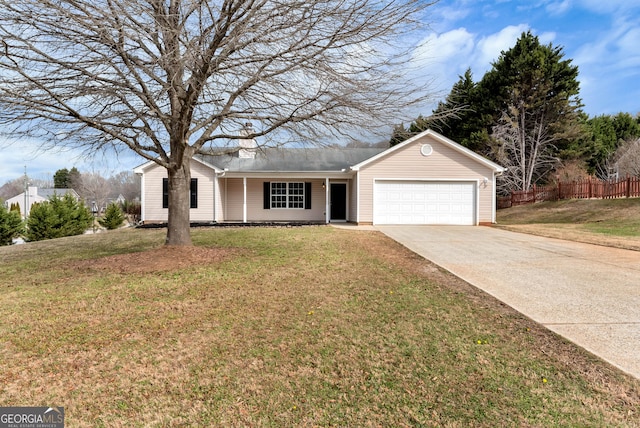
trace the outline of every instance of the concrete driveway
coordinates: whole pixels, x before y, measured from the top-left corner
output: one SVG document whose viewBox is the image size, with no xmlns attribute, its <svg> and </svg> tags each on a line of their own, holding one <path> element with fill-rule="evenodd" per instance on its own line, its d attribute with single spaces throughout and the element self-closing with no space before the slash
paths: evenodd
<svg viewBox="0 0 640 428">
<path fill-rule="evenodd" d="M 488 227 L 442 226 L 378 226 L 378 230 L 410 249 L 498 299 L 551 330 L 579 345 L 635 377 L 640 378 L 640 252 L 617 249 L 516 233 Z"/>
</svg>

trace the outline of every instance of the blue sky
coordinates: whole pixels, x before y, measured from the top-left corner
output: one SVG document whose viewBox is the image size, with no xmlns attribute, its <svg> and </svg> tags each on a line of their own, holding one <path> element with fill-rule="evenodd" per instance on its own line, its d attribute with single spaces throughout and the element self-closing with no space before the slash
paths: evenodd
<svg viewBox="0 0 640 428">
<path fill-rule="evenodd" d="M 416 33 L 414 42 L 420 45 L 414 53 L 414 59 L 419 71 L 414 78 L 422 83 L 429 81 L 433 92 L 440 94 L 433 102 L 445 97 L 461 75 L 470 67 L 475 81 L 479 80 L 503 51 L 512 47 L 522 32 L 530 30 L 543 42 L 563 47 L 566 59 L 571 59 L 579 68 L 580 92 L 585 112 L 591 116 L 627 112 L 634 115 L 640 112 L 640 0 L 442 0 L 427 10 L 425 21 L 429 26 L 420 33 Z M 88 161 L 75 152 L 38 152 L 37 142 L 21 141 L 7 147 L 0 147 L 0 185 L 23 174 L 25 164 L 30 177 L 42 179 L 51 178 L 57 169 L 75 166 L 82 171 L 95 171 L 107 176 L 115 172 L 131 169 L 144 161 L 134 154 L 122 155 L 118 158 L 102 155 Z M 418 114 L 429 115 L 432 106 L 427 106 Z"/>
<path fill-rule="evenodd" d="M 427 77 L 430 73 L 436 87 L 448 93 L 455 82 L 470 66 L 475 81 L 479 81 L 502 52 L 512 47 L 522 32 L 530 30 L 544 43 L 562 47 L 566 58 L 579 67 L 580 92 L 585 112 L 592 116 L 625 112 L 635 115 L 640 112 L 640 0 L 442 0 L 429 10 L 430 33 L 423 39 L 424 44 L 417 53 L 416 57 Z"/>
</svg>

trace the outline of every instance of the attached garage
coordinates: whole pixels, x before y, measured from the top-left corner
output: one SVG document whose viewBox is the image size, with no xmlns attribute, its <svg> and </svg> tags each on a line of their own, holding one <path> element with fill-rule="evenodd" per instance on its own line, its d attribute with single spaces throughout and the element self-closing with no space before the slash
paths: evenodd
<svg viewBox="0 0 640 428">
<path fill-rule="evenodd" d="M 496 177 L 504 171 L 502 167 L 435 132 L 427 130 L 352 167 L 356 174 L 355 186 L 351 193 L 356 198 L 350 211 L 358 224 L 392 225 L 399 224 L 450 225 L 471 225 L 490 224 L 495 222 Z"/>
<path fill-rule="evenodd" d="M 415 224 L 438 225 L 477 225 L 476 192 L 479 183 L 468 181 L 429 181 L 407 180 L 376 180 L 374 186 L 374 196 L 373 203 L 374 213 L 373 224 Z"/>
</svg>

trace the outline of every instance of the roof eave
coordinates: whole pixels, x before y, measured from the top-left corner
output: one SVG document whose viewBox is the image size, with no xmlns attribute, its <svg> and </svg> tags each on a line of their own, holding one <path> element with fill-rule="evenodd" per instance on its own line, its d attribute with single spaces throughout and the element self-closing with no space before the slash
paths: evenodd
<svg viewBox="0 0 640 428">
<path fill-rule="evenodd" d="M 142 175 L 149 168 L 153 166 L 161 166 L 157 162 L 153 161 L 149 161 L 136 167 L 134 167 L 133 171 L 135 174 Z M 217 173 L 222 173 L 224 170 L 199 158 L 195 156 L 191 159 L 207 167 L 213 169 Z"/>
<path fill-rule="evenodd" d="M 226 170 L 224 177 L 227 178 L 241 178 L 245 177 L 252 178 L 286 177 L 293 178 L 300 178 L 304 177 L 311 178 L 348 178 L 354 174 L 351 170 L 346 168 L 342 170 L 310 171 L 278 171 L 272 170 L 258 171 Z"/>
<path fill-rule="evenodd" d="M 430 136 L 438 141 L 463 154 L 488 167 L 495 172 L 500 173 L 504 172 L 504 168 L 497 164 L 470 150 L 465 147 L 430 129 L 427 130 L 420 133 L 362 162 L 350 168 L 354 171 L 359 171 L 361 167 L 365 166 L 368 164 L 386 156 L 426 136 Z"/>
</svg>

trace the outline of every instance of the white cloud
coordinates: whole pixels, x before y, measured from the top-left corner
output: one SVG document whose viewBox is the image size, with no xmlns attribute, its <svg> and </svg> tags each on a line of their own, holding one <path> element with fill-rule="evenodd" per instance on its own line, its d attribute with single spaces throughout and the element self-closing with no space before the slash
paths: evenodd
<svg viewBox="0 0 640 428">
<path fill-rule="evenodd" d="M 617 69 L 636 64 L 640 58 L 640 45 L 637 40 L 640 40 L 640 31 L 634 22 L 617 21 L 612 26 L 612 28 L 599 34 L 592 43 L 585 43 L 577 50 L 574 56 L 575 62 L 583 66 L 592 66 L 602 69 Z"/>
<path fill-rule="evenodd" d="M 565 14 L 572 6 L 572 0 L 564 0 L 562 1 L 553 1 L 549 3 L 545 6 L 545 9 L 550 15 L 557 16 Z"/>
<path fill-rule="evenodd" d="M 533 34 L 538 36 L 538 38 L 541 44 L 546 45 L 554 42 L 557 36 L 558 35 L 554 32 L 544 32 L 540 34 L 536 34 L 534 30 Z"/>
<path fill-rule="evenodd" d="M 640 29 L 636 27 L 629 29 L 614 42 L 620 54 L 620 58 L 618 61 L 618 65 L 625 68 L 628 67 L 636 67 L 640 66 Z M 635 70 L 637 74 L 639 70 Z"/>
<path fill-rule="evenodd" d="M 443 33 L 439 35 L 435 34 L 431 34 L 424 40 L 414 54 L 416 60 L 434 61 L 443 63 L 447 63 L 450 58 L 460 55 L 467 55 L 472 51 L 474 46 L 473 35 L 464 28 L 461 28 Z"/>
<path fill-rule="evenodd" d="M 611 27 L 600 32 L 593 37 L 593 42 L 584 44 L 578 48 L 573 56 L 574 62 L 579 67 L 581 88 L 581 95 L 587 107 L 596 114 L 614 114 L 621 111 L 633 114 L 637 113 L 640 107 L 637 100 L 640 99 L 640 90 L 635 83 L 640 79 L 640 30 L 637 22 L 627 21 L 627 17 L 613 20 Z"/>
<path fill-rule="evenodd" d="M 479 80 L 491 68 L 491 64 L 497 60 L 502 52 L 512 48 L 522 33 L 529 30 L 529 26 L 525 24 L 507 26 L 495 33 L 482 37 L 469 32 L 466 28 L 461 28 L 437 35 L 431 35 L 425 40 L 425 44 L 417 54 L 420 62 L 427 63 L 432 70 L 441 69 L 436 75 L 442 75 L 445 71 L 448 75 L 454 69 L 456 78 L 470 67 Z M 556 37 L 556 32 L 545 32 L 537 36 L 541 43 L 546 44 L 553 42 Z"/>
<path fill-rule="evenodd" d="M 474 50 L 474 35 L 470 33 L 463 27 L 440 34 L 430 34 L 419 46 L 414 52 L 412 60 L 413 66 L 419 70 L 422 76 L 428 76 L 433 79 L 436 89 L 443 90 L 449 90 L 448 86 L 453 79 L 456 80 L 458 75 L 463 74 L 465 69 L 469 66 L 467 62 Z"/>
<path fill-rule="evenodd" d="M 434 31 L 441 32 L 454 26 L 456 26 L 456 22 L 463 20 L 468 17 L 472 12 L 472 8 L 468 5 L 466 1 L 460 1 L 456 2 L 446 4 L 441 3 L 437 4 L 427 9 L 428 16 L 425 21 L 429 24 Z"/>
<path fill-rule="evenodd" d="M 516 26 L 512 25 L 505 27 L 498 32 L 484 37 L 479 40 L 477 44 L 477 50 L 472 67 L 474 75 L 481 76 L 491 68 L 491 63 L 498 59 L 502 51 L 508 50 L 515 45 L 515 43 L 522 33 L 528 30 L 529 26 L 525 24 L 520 24 Z"/>
<path fill-rule="evenodd" d="M 475 81 L 479 80 L 491 67 L 492 62 L 498 59 L 501 52 L 510 49 L 523 32 L 529 29 L 527 24 L 506 26 L 496 33 L 481 37 L 462 27 L 438 34 L 434 33 L 428 35 L 414 52 L 412 60 L 412 67 L 419 70 L 419 75 L 415 78 L 424 80 L 427 78 L 433 82 L 433 89 L 441 93 L 442 97 L 446 96 L 455 82 L 470 67 Z M 550 41 L 555 37 L 555 33 L 544 33 L 544 40 Z"/>
</svg>

